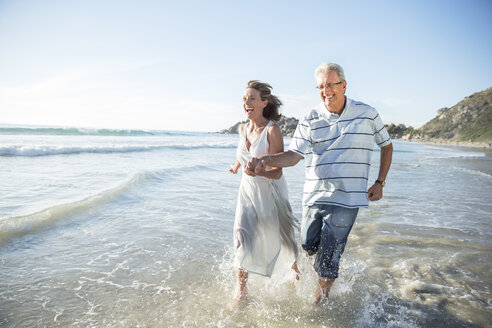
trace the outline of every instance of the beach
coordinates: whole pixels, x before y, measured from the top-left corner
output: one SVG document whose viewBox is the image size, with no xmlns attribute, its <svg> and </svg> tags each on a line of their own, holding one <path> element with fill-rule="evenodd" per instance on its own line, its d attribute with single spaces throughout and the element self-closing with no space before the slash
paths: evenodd
<svg viewBox="0 0 492 328">
<path fill-rule="evenodd" d="M 312 306 L 317 278 L 312 266 L 313 259 L 301 250 L 299 258 L 301 280 L 292 288 L 293 275 L 282 254 L 271 279 L 251 274 L 248 302 L 238 310 L 227 309 L 235 293 L 232 235 L 237 194 L 241 173 L 233 175 L 227 171 L 234 160 L 238 136 L 209 133 L 164 131 L 80 130 L 66 134 L 63 129 L 14 131 L 0 130 L 0 327 L 490 327 L 492 315 L 491 271 L 492 231 L 492 157 L 489 150 L 394 141 L 393 162 L 381 200 L 360 211 L 343 256 L 340 273 L 327 302 L 319 307 Z M 304 169 L 302 160 L 296 167 L 284 169 L 294 214 L 300 221 Z M 376 179 L 379 154 L 375 147 L 369 182 Z"/>
</svg>

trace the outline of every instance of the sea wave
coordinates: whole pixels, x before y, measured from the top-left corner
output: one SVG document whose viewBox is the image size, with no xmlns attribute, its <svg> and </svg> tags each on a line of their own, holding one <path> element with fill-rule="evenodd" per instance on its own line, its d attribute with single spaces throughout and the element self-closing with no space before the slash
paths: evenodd
<svg viewBox="0 0 492 328">
<path fill-rule="evenodd" d="M 193 165 L 189 166 L 182 166 L 178 168 L 171 168 L 138 172 L 131 177 L 115 187 L 102 191 L 79 200 L 54 205 L 34 213 L 18 216 L 0 218 L 0 245 L 14 237 L 36 232 L 44 228 L 49 227 L 59 222 L 69 221 L 77 217 L 92 213 L 98 207 L 109 203 L 116 202 L 127 193 L 148 184 L 168 182 L 173 179 L 181 175 L 190 172 L 203 172 L 214 169 L 206 165 Z"/>
<path fill-rule="evenodd" d="M 481 171 L 477 169 L 471 169 L 460 167 L 454 166 L 450 166 L 452 169 L 463 172 L 480 177 L 491 179 L 492 178 L 492 174 L 490 174 L 486 172 Z"/>
<path fill-rule="evenodd" d="M 429 147 L 430 153 L 427 153 L 423 158 L 428 160 L 437 159 L 465 159 L 482 158 L 486 158 L 487 154 L 479 149 L 475 150 L 465 150 L 465 151 L 458 149 L 453 148 L 437 147 Z"/>
<path fill-rule="evenodd" d="M 14 237 L 36 232 L 44 228 L 49 227 L 59 222 L 64 222 L 90 213 L 100 206 L 117 201 L 126 193 L 145 184 L 167 181 L 180 174 L 185 174 L 190 171 L 203 170 L 211 169 L 203 165 L 195 165 L 193 166 L 160 170 L 139 172 L 124 182 L 114 187 L 75 201 L 55 205 L 34 213 L 18 216 L 0 218 L 0 245 Z"/>
<path fill-rule="evenodd" d="M 196 132 L 190 132 L 155 130 L 124 129 L 106 129 L 86 128 L 64 127 L 8 127 L 0 127 L 0 135 L 60 135 L 89 136 L 176 136 L 196 134 Z"/>
<path fill-rule="evenodd" d="M 45 209 L 38 212 L 26 215 L 0 219 L 0 244 L 16 236 L 32 233 L 44 227 L 51 225 L 68 217 L 72 217 L 76 215 L 87 213 L 95 207 L 111 201 L 123 192 L 133 185 L 145 179 L 146 175 L 138 174 L 130 180 L 122 184 L 115 187 L 77 201 L 56 205 Z"/>
<path fill-rule="evenodd" d="M 23 156 L 30 157 L 56 155 L 65 155 L 87 153 L 121 153 L 140 152 L 151 151 L 161 149 L 186 150 L 195 149 L 203 149 L 210 148 L 214 149 L 227 148 L 234 148 L 237 146 L 233 143 L 222 142 L 218 143 L 201 143 L 179 144 L 153 145 L 92 145 L 74 146 L 70 145 L 66 146 L 54 145 L 12 145 L 0 146 L 0 156 Z"/>
</svg>

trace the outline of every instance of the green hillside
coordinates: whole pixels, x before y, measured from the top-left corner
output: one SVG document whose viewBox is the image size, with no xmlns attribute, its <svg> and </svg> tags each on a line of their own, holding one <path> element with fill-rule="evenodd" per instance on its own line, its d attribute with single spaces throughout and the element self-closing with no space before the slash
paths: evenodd
<svg viewBox="0 0 492 328">
<path fill-rule="evenodd" d="M 479 92 L 467 97 L 451 108 L 444 108 L 438 111 L 438 115 L 419 129 L 419 133 L 424 137 L 438 139 L 450 139 L 458 141 L 487 142 L 492 141 L 492 88 Z"/>
<path fill-rule="evenodd" d="M 389 132 L 392 137 L 415 140 L 422 140 L 452 142 L 465 142 L 488 143 L 492 143 L 492 87 L 483 91 L 472 94 L 450 108 L 443 108 L 437 111 L 437 116 L 419 129 L 408 128 L 401 124 L 397 126 L 393 124 L 387 126 Z"/>
</svg>

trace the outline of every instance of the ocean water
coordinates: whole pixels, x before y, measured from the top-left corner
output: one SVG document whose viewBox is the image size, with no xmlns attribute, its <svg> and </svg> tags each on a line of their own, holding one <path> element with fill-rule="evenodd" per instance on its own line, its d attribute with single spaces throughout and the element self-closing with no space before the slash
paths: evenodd
<svg viewBox="0 0 492 328">
<path fill-rule="evenodd" d="M 492 222 L 492 156 L 487 150 L 444 147 L 394 141 L 395 152 L 383 199 L 360 211 L 343 256 L 340 277 L 334 284 L 329 300 L 321 306 L 313 307 L 316 278 L 311 259 L 300 251 L 301 280 L 292 287 L 293 275 L 281 257 L 272 278 L 250 275 L 249 300 L 242 309 L 232 311 L 228 307 L 234 295 L 235 275 L 233 264 L 232 231 L 240 174 L 232 175 L 227 171 L 234 158 L 238 136 L 209 133 L 64 129 L 24 129 L 0 127 L 0 327 L 492 327 L 492 321 Z M 300 219 L 304 170 L 302 160 L 296 167 L 284 169 L 294 213 Z M 376 149 L 370 180 L 376 178 L 379 157 Z"/>
</svg>

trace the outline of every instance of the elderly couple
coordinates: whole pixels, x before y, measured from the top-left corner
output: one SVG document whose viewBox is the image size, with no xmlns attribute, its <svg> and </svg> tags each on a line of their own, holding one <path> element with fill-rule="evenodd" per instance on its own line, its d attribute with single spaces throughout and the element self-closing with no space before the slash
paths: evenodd
<svg viewBox="0 0 492 328">
<path fill-rule="evenodd" d="M 281 119 L 278 110 L 282 103 L 271 92 L 272 87 L 268 84 L 253 80 L 247 84 L 243 100 L 243 106 L 249 122 L 239 128 L 240 141 L 237 150 L 237 160 L 229 170 L 236 174 L 241 165 L 245 168 L 239 189 L 234 228 L 234 240 L 235 256 L 238 269 L 238 285 L 234 305 L 239 306 L 246 298 L 246 286 L 249 273 L 271 276 L 282 245 L 289 251 L 293 260 L 292 268 L 299 280 L 299 273 L 296 260 L 298 253 L 294 230 L 296 223 L 290 207 L 286 182 L 282 174 L 282 168 L 296 165 L 304 157 L 305 177 L 302 222 L 300 231 L 302 247 L 310 256 L 315 255 L 314 268 L 319 276 L 315 304 L 328 297 L 330 289 L 338 275 L 340 259 L 360 207 L 367 207 L 369 200 L 376 201 L 382 198 L 382 192 L 391 163 L 393 149 L 391 140 L 377 111 L 364 103 L 345 97 L 347 84 L 343 70 L 338 64 L 322 63 L 315 71 L 315 78 L 322 102 L 315 107 L 300 121 L 287 151 L 284 151 L 283 138 L 279 127 L 273 122 Z M 378 178 L 368 187 L 368 178 L 374 142 L 381 148 Z"/>
</svg>

